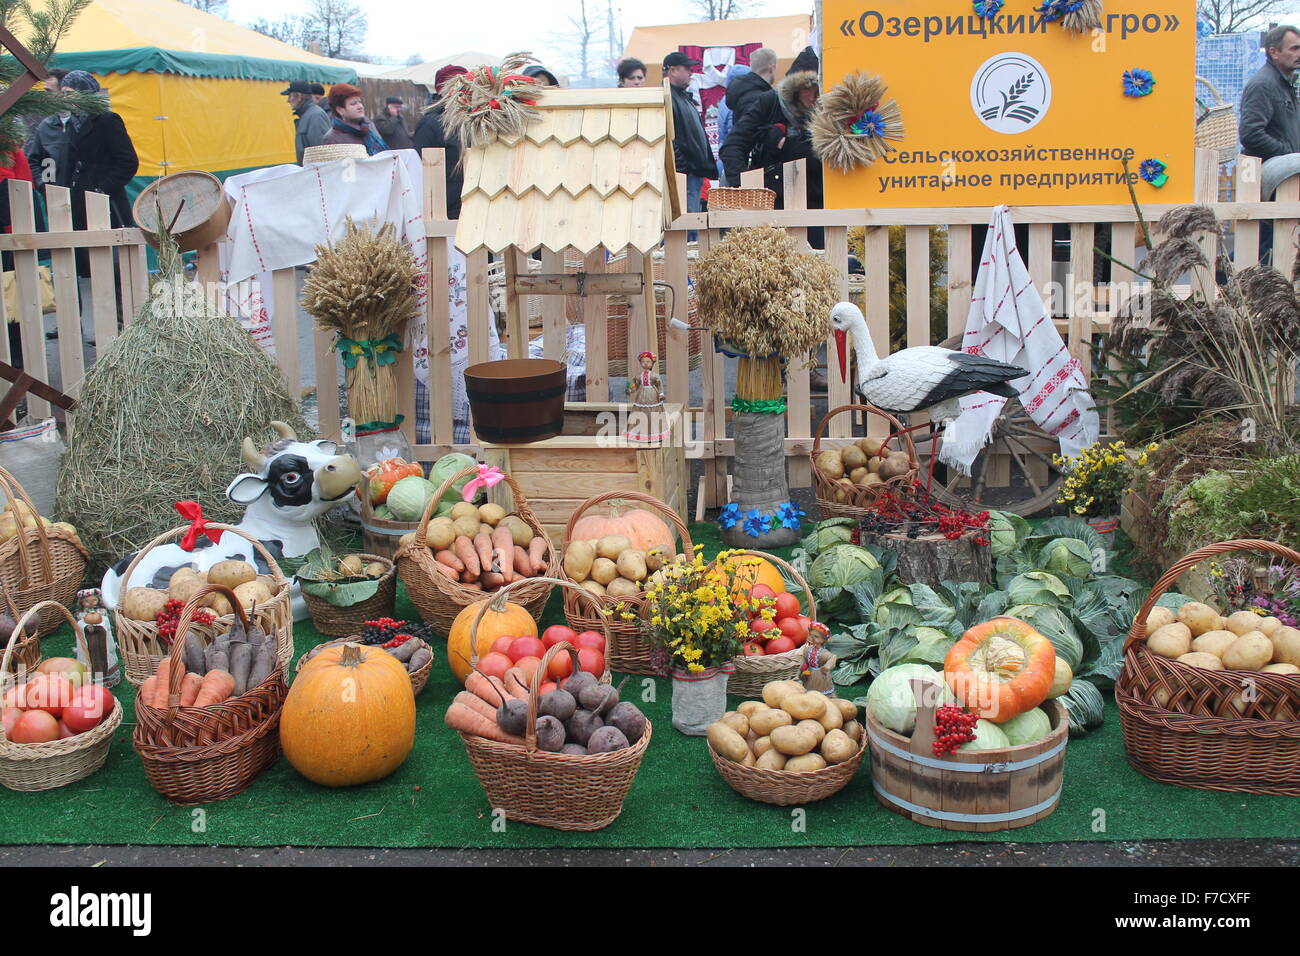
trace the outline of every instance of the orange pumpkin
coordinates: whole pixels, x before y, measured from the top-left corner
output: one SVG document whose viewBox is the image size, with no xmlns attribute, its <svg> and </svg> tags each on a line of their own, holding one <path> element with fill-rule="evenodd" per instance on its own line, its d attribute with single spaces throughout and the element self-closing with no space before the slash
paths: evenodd
<svg viewBox="0 0 1300 956">
<path fill-rule="evenodd" d="M 289 763 L 307 779 L 324 786 L 350 786 L 381 779 L 401 765 L 412 750 L 415 733 L 415 701 L 410 679 L 403 664 L 382 649 L 350 643 L 325 648 L 298 672 L 283 706 L 279 729 L 282 750 Z"/>
<path fill-rule="evenodd" d="M 484 656 L 499 637 L 538 637 L 537 625 L 531 614 L 522 606 L 492 597 L 467 606 L 456 616 L 448 635 L 448 660 L 457 679 L 463 684 L 471 671 L 471 658 Z M 471 648 L 470 636 L 471 628 L 481 606 L 486 603 L 490 604 L 477 629 L 477 651 Z"/>
<path fill-rule="evenodd" d="M 1024 622 L 1014 618 L 999 617 L 970 628 L 946 655 L 944 667 L 946 683 L 960 702 L 969 710 L 996 723 L 1002 723 L 1036 707 L 1046 699 L 1054 681 L 1056 655 L 1053 646 L 1048 639 Z"/>
<path fill-rule="evenodd" d="M 756 584 L 765 584 L 778 594 L 787 591 L 785 582 L 779 569 L 772 563 L 764 559 L 746 555 L 735 555 L 723 561 L 723 566 L 732 570 L 734 574 L 732 581 L 731 596 L 733 600 L 748 595 Z M 720 569 L 713 573 L 720 578 L 727 572 Z"/>
<path fill-rule="evenodd" d="M 596 540 L 609 535 L 622 535 L 628 538 L 633 549 L 644 552 L 656 547 L 662 548 L 670 554 L 674 553 L 675 534 L 655 512 L 641 508 L 627 508 L 624 502 L 614 501 L 609 504 L 607 515 L 585 514 L 575 523 L 569 541 Z"/>
</svg>

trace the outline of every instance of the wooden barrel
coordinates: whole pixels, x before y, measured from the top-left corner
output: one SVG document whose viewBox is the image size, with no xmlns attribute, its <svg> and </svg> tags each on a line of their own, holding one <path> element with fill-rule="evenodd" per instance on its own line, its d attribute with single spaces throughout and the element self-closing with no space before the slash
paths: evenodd
<svg viewBox="0 0 1300 956">
<path fill-rule="evenodd" d="M 567 372 L 564 363 L 546 359 L 508 359 L 469 366 L 464 373 L 475 433 L 481 441 L 499 444 L 523 444 L 557 437 L 563 430 Z"/>
<path fill-rule="evenodd" d="M 134 220 L 151 246 L 157 247 L 161 230 L 169 229 L 182 252 L 191 251 L 224 239 L 231 214 L 231 208 L 220 181 L 210 173 L 191 170 L 171 174 L 154 181 L 143 189 L 133 205 Z"/>
<path fill-rule="evenodd" d="M 868 711 L 867 722 L 873 789 L 879 802 L 888 809 L 921 824 L 950 831 L 991 832 L 1027 826 L 1051 814 L 1059 803 L 1068 734 L 1068 716 L 1058 700 L 1045 701 L 1041 708 L 1047 713 L 1053 729 L 1045 739 L 1016 747 L 976 751 L 960 751 L 936 758 L 933 753 L 935 716 L 931 682 L 913 680 L 912 685 L 918 701 L 916 728 L 910 739 L 881 726 Z"/>
</svg>

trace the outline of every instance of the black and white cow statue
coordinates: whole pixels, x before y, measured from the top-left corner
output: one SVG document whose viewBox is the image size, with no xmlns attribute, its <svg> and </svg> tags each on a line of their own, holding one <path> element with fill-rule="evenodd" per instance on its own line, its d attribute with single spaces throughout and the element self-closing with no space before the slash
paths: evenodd
<svg viewBox="0 0 1300 956">
<path fill-rule="evenodd" d="M 250 471 L 236 476 L 226 490 L 228 498 L 247 507 L 237 527 L 259 541 L 275 559 L 300 557 L 319 547 L 319 539 L 312 522 L 348 496 L 361 480 L 360 466 L 350 454 L 338 454 L 336 444 L 327 440 L 300 442 L 289 425 L 279 421 L 270 423 L 280 437 L 260 453 L 247 436 L 242 443 L 242 455 Z M 266 562 L 247 539 L 226 533 L 218 544 L 201 535 L 191 552 L 174 543 L 162 544 L 147 553 L 132 575 L 127 587 L 145 586 L 165 590 L 174 571 L 186 566 L 203 572 L 222 560 L 242 560 L 254 565 L 260 574 L 270 573 Z M 102 601 L 107 608 L 116 608 L 122 588 L 121 578 L 136 555 L 131 553 L 108 569 L 102 583 Z M 295 581 L 293 585 L 293 619 L 306 619 L 308 610 Z"/>
</svg>

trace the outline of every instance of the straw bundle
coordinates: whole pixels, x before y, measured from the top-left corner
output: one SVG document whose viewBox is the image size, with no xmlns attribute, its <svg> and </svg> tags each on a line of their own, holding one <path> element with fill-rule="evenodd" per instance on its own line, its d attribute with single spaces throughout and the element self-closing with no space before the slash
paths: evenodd
<svg viewBox="0 0 1300 956">
<path fill-rule="evenodd" d="M 337 332 L 335 346 L 343 356 L 350 415 L 361 423 L 392 422 L 396 416 L 396 353 L 402 350 L 405 325 L 417 310 L 416 290 L 421 270 L 409 248 L 397 236 L 394 225 L 387 223 L 376 231 L 370 224 L 359 226 L 349 218 L 345 220 L 345 236 L 336 244 L 316 247 L 317 258 L 303 287 L 302 308 L 316 320 L 319 329 Z"/>
<path fill-rule="evenodd" d="M 1078 33 L 1088 33 L 1100 28 L 1102 23 L 1103 5 L 1101 0 L 1045 0 L 1042 6 L 1035 9 L 1046 22 L 1060 21 L 1065 29 Z"/>
<path fill-rule="evenodd" d="M 820 98 L 811 126 L 814 149 L 824 164 L 848 174 L 858 167 L 868 165 L 895 149 L 886 141 L 903 139 L 903 126 L 900 112 L 895 100 L 885 100 L 886 86 L 882 78 L 858 71 L 845 77 L 843 82 L 833 87 Z"/>
<path fill-rule="evenodd" d="M 535 105 L 543 93 L 535 78 L 523 75 L 521 71 L 530 64 L 538 62 L 529 53 L 510 53 L 499 67 L 484 66 L 448 80 L 439 101 L 443 108 L 443 122 L 449 138 L 459 138 L 461 143 L 470 148 L 486 146 L 499 137 L 514 137 L 522 134 L 527 124 L 539 118 Z"/>
</svg>

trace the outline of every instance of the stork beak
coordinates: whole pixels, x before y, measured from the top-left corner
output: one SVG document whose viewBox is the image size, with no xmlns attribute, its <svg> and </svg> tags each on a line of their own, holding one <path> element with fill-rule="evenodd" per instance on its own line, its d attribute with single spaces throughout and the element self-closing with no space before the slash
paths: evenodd
<svg viewBox="0 0 1300 956">
<path fill-rule="evenodd" d="M 841 381 L 847 381 L 848 377 L 847 372 L 847 335 L 845 330 L 841 329 L 833 329 L 833 332 L 837 349 Z"/>
</svg>

